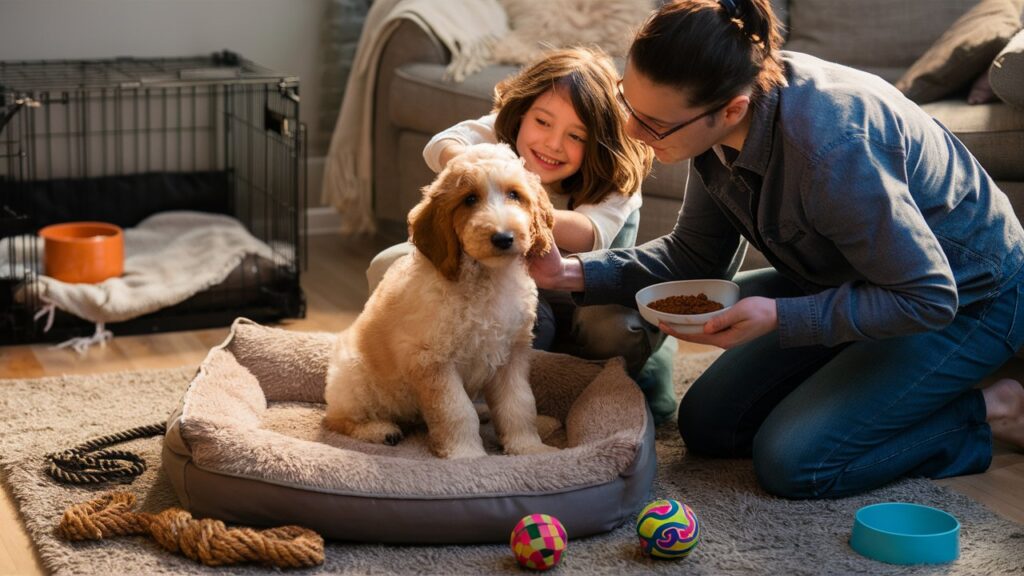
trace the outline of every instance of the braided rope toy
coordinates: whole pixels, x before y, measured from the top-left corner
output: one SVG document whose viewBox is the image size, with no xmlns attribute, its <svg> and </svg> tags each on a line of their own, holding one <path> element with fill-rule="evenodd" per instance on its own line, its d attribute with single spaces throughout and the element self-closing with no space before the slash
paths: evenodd
<svg viewBox="0 0 1024 576">
<path fill-rule="evenodd" d="M 47 473 L 59 482 L 75 484 L 95 484 L 113 481 L 129 483 L 146 470 L 147 464 L 143 458 L 131 452 L 116 450 L 100 450 L 106 447 L 131 440 L 161 435 L 167 431 L 164 422 L 139 427 L 90 440 L 67 450 L 45 455 L 48 462 Z"/>
<path fill-rule="evenodd" d="M 279 568 L 303 568 L 322 564 L 324 560 L 324 540 L 318 533 L 303 527 L 291 525 L 261 530 L 246 528 L 227 528 L 222 521 L 211 519 L 195 519 L 186 511 L 180 508 L 170 508 L 156 514 L 132 512 L 136 498 L 127 492 L 112 492 L 90 501 L 70 506 L 65 512 L 57 528 L 58 536 L 70 541 L 95 540 L 124 535 L 149 535 L 167 550 L 180 553 L 191 559 L 209 566 L 220 566 L 254 561 Z"/>
</svg>

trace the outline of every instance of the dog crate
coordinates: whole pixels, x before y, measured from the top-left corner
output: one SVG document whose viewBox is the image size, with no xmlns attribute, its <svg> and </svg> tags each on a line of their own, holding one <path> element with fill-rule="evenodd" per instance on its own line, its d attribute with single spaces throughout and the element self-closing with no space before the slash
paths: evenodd
<svg viewBox="0 0 1024 576">
<path fill-rule="evenodd" d="M 0 236 L 6 256 L 0 270 L 0 344 L 56 341 L 93 333 L 94 324 L 58 311 L 48 331 L 35 316 L 42 304 L 34 278 L 45 270 L 34 238 L 42 226 L 66 221 L 102 221 L 128 228 L 161 211 L 187 210 L 232 216 L 272 251 L 273 258 L 247 257 L 226 280 L 180 303 L 134 319 L 106 326 L 116 335 L 225 326 L 239 315 L 263 322 L 305 316 L 305 306 L 299 275 L 305 260 L 305 128 L 299 121 L 299 79 L 271 71 L 227 51 L 204 57 L 182 58 L 0 62 Z"/>
</svg>

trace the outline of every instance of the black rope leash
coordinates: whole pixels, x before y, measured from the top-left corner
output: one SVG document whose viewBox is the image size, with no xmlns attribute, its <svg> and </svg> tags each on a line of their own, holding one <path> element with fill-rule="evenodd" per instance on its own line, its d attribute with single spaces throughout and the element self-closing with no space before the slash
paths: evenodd
<svg viewBox="0 0 1024 576">
<path fill-rule="evenodd" d="M 134 428 L 113 434 L 92 439 L 68 450 L 47 454 L 46 458 L 48 462 L 47 473 L 58 482 L 73 484 L 95 484 L 107 482 L 130 483 L 147 469 L 146 461 L 140 456 L 131 452 L 118 450 L 102 450 L 106 447 L 136 439 L 152 437 L 165 434 L 166 426 L 163 422 Z"/>
</svg>

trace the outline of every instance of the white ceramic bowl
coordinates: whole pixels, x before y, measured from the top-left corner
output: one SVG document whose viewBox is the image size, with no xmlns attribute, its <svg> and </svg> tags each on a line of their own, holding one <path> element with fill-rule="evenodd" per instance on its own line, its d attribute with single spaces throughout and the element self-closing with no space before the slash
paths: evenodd
<svg viewBox="0 0 1024 576">
<path fill-rule="evenodd" d="M 739 300 L 739 286 L 730 280 L 710 280 L 691 280 L 666 282 L 649 286 L 637 292 L 635 297 L 640 314 L 648 322 L 656 326 L 662 321 L 676 331 L 682 333 L 699 333 L 703 331 L 703 325 L 713 317 L 722 313 Z M 688 315 L 672 314 L 658 311 L 649 307 L 650 303 L 667 297 L 683 295 L 695 296 L 703 292 L 709 299 L 722 303 L 724 308 L 720 310 L 702 314 Z"/>
</svg>

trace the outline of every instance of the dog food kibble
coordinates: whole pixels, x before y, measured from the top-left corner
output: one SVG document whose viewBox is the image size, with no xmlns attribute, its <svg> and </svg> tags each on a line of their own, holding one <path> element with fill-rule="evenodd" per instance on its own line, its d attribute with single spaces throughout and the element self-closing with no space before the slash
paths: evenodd
<svg viewBox="0 0 1024 576">
<path fill-rule="evenodd" d="M 700 293 L 694 296 L 686 295 L 672 296 L 651 302 L 648 306 L 653 309 L 662 312 L 674 314 L 683 314 L 687 315 L 707 313 L 723 309 L 724 307 L 722 303 L 709 299 L 705 293 Z"/>
</svg>

